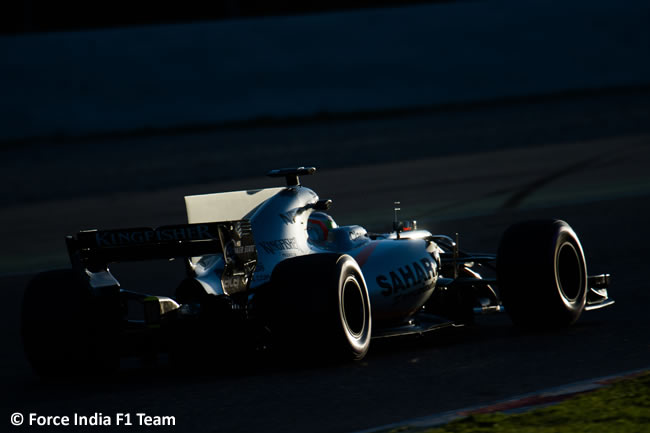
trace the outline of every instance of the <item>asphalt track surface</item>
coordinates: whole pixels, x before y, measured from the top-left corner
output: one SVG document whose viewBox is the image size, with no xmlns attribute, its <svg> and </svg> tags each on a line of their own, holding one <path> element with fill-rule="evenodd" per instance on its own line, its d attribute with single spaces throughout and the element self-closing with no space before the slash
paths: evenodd
<svg viewBox="0 0 650 433">
<path fill-rule="evenodd" d="M 177 431 L 218 432 L 342 432 L 358 430 L 464 407 L 480 405 L 545 388 L 650 366 L 648 254 L 650 239 L 650 118 L 647 92 L 636 95 L 609 95 L 443 113 L 425 113 L 415 116 L 272 129 L 273 143 L 282 143 L 312 136 L 345 134 L 346 142 L 337 163 L 326 164 L 334 151 L 311 150 L 310 161 L 320 166 L 321 172 L 303 182 L 322 196 L 335 199 L 332 213 L 341 224 L 359 223 L 378 230 L 391 222 L 393 200 L 401 200 L 404 217 L 417 218 L 421 226 L 439 233 L 460 233 L 461 246 L 470 250 L 494 252 L 501 234 L 511 222 L 533 218 L 558 217 L 566 220 L 575 228 L 585 249 L 590 273 L 611 272 L 614 276 L 610 294 L 617 301 L 613 307 L 584 314 L 576 325 L 566 330 L 529 334 L 512 327 L 507 316 L 480 317 L 476 327 L 431 334 L 426 338 L 386 341 L 373 345 L 367 358 L 359 363 L 336 366 L 288 365 L 279 362 L 257 363 L 244 371 L 234 368 L 206 374 L 173 375 L 164 367 L 146 370 L 131 362 L 112 380 L 77 383 L 42 383 L 30 370 L 21 351 L 18 324 L 21 293 L 34 270 L 62 264 L 62 234 L 89 227 L 112 227 L 183 222 L 182 194 L 273 185 L 273 181 L 258 177 L 243 177 L 172 187 L 164 179 L 158 188 L 147 183 L 124 182 L 121 194 L 107 194 L 103 185 L 111 178 L 84 178 L 84 184 L 74 191 L 53 189 L 39 200 L 37 189 L 22 182 L 29 200 L 8 200 L 0 210 L 5 246 L 2 252 L 4 276 L 0 277 L 4 307 L 1 380 L 3 385 L 1 424 L 8 431 L 27 429 L 10 427 L 9 418 L 13 412 L 61 415 L 128 412 L 175 416 Z M 180 270 L 178 264 L 117 265 L 113 270 L 126 288 L 170 294 Z M 168 166 L 178 153 L 165 153 L 188 136 L 160 137 L 160 146 L 147 163 L 154 167 Z M 383 149 L 394 149 L 397 158 L 372 156 L 368 165 L 359 150 L 384 138 Z M 459 149 L 434 155 L 419 150 L 458 137 Z M 122 142 L 87 143 L 89 154 L 117 148 L 128 156 Z M 53 164 L 31 183 L 47 184 L 55 168 Z M 141 139 L 140 153 L 155 150 L 152 139 Z M 478 139 L 470 126 L 483 125 L 485 144 Z M 59 147 L 60 152 L 77 152 L 79 144 Z M 97 173 L 107 173 L 111 170 L 97 161 Z M 246 131 L 238 131 L 238 143 L 246 142 Z M 260 130 L 250 131 L 251 141 L 259 140 Z M 111 431 L 107 426 L 82 431 Z M 263 157 L 255 158 L 254 166 L 264 165 Z"/>
</svg>

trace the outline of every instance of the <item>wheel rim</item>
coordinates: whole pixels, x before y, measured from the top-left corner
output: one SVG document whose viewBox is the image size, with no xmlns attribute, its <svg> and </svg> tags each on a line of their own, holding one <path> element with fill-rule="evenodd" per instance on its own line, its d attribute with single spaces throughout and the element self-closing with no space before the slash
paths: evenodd
<svg viewBox="0 0 650 433">
<path fill-rule="evenodd" d="M 348 277 L 345 282 L 343 288 L 342 300 L 343 304 L 342 312 L 345 325 L 349 333 L 356 338 L 359 338 L 364 332 L 366 324 L 366 311 L 363 292 L 360 286 L 354 277 Z"/>
<path fill-rule="evenodd" d="M 560 246 L 557 257 L 556 266 L 556 276 L 559 288 L 563 296 L 572 302 L 579 298 L 583 289 L 583 279 L 582 264 L 577 251 L 573 244 L 566 242 Z"/>
</svg>

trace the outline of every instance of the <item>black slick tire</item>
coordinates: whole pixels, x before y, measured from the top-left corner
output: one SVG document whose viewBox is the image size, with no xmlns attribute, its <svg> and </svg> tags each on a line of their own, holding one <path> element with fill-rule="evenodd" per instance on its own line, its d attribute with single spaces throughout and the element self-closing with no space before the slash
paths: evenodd
<svg viewBox="0 0 650 433">
<path fill-rule="evenodd" d="M 116 348 L 117 333 L 119 324 L 119 302 L 117 298 L 109 300 L 95 300 L 90 293 L 82 284 L 72 270 L 57 270 L 40 273 L 33 278 L 26 288 L 22 305 L 21 326 L 21 335 L 25 354 L 36 374 L 44 378 L 57 378 L 81 376 L 103 376 L 114 371 L 119 365 L 119 355 Z"/>
<path fill-rule="evenodd" d="M 572 325 L 580 316 L 586 303 L 587 287 L 587 270 L 583 249 L 576 234 L 566 222 L 559 220 L 540 220 L 516 224 L 507 229 L 501 238 L 497 255 L 497 279 L 501 298 L 508 314 L 516 325 L 531 329 L 557 328 Z"/>
<path fill-rule="evenodd" d="M 370 301 L 364 278 L 357 262 L 351 256 L 336 254 L 314 254 L 289 259 L 278 264 L 273 271 L 269 296 L 271 331 L 276 345 L 286 353 L 300 357 L 332 361 L 361 360 L 367 353 L 370 343 L 372 328 Z"/>
</svg>

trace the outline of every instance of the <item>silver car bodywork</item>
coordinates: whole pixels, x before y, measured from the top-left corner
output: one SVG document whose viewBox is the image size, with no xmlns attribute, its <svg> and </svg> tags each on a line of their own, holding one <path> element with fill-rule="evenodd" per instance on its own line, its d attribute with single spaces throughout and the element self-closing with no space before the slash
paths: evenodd
<svg viewBox="0 0 650 433">
<path fill-rule="evenodd" d="M 386 235 L 370 237 L 364 228 L 355 225 L 339 227 L 330 230 L 327 241 L 315 241 L 309 238 L 308 229 L 309 219 L 319 200 L 318 194 L 308 188 L 298 184 L 284 188 L 193 196 L 186 198 L 189 223 L 197 223 L 218 220 L 246 219 L 250 221 L 257 251 L 257 264 L 248 288 L 253 289 L 270 282 L 272 272 L 276 265 L 286 259 L 303 255 L 334 252 L 352 256 L 359 264 L 363 272 L 371 301 L 373 319 L 380 320 L 404 319 L 418 311 L 430 296 L 436 284 L 440 262 L 438 245 L 430 239 L 431 233 L 422 230 L 412 233 L 407 237 Z M 223 285 L 221 277 L 225 268 L 225 259 L 223 255 L 209 255 L 199 259 L 194 268 L 196 278 L 208 293 L 216 295 L 232 295 Z M 238 213 L 218 211 L 237 197 L 248 197 L 247 206 L 240 206 Z"/>
</svg>

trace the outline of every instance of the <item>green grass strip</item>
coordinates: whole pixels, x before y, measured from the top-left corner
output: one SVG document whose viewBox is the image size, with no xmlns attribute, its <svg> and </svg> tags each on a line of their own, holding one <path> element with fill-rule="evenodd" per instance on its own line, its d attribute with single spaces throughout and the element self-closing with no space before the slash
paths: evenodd
<svg viewBox="0 0 650 433">
<path fill-rule="evenodd" d="M 560 403 L 519 414 L 494 413 L 473 415 L 436 428 L 431 428 L 417 431 L 424 433 L 481 433 L 488 432 L 513 433 L 650 433 L 650 373 L 645 373 L 638 377 L 617 382 L 592 392 L 584 393 Z M 401 432 L 414 430 L 396 428 L 390 432 Z"/>
</svg>

